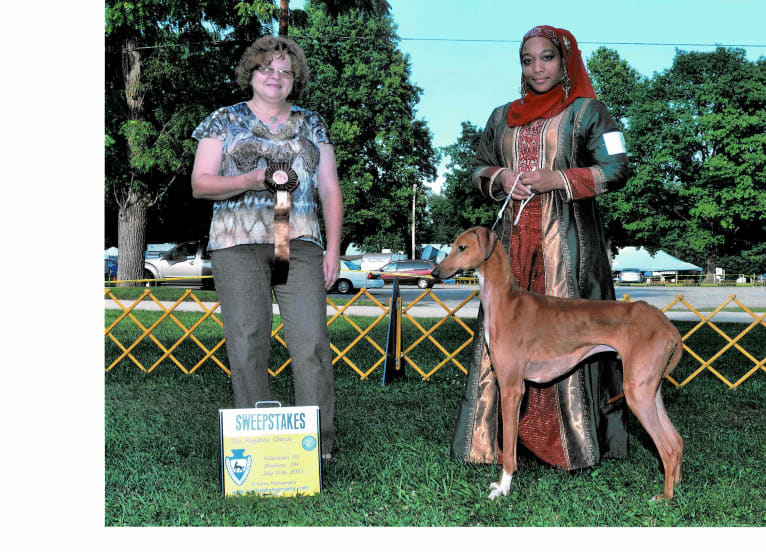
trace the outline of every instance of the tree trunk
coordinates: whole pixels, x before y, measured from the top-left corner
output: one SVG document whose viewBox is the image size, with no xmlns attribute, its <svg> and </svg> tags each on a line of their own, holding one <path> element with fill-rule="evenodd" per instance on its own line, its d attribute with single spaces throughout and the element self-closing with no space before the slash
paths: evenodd
<svg viewBox="0 0 766 552">
<path fill-rule="evenodd" d="M 416 207 L 417 187 L 415 182 L 413 182 L 412 214 L 411 239 L 411 248 L 412 252 L 409 258 L 415 258 L 416 246 Z"/>
<path fill-rule="evenodd" d="M 712 250 L 708 252 L 705 269 L 704 282 L 707 283 L 714 283 L 715 279 L 717 264 L 718 255 L 716 250 Z"/>
<path fill-rule="evenodd" d="M 130 181 L 125 183 L 122 192 L 118 196 L 119 211 L 118 218 L 118 280 L 130 280 L 143 278 L 146 223 L 148 204 L 145 198 L 139 191 L 137 174 L 132 173 Z M 122 68 L 126 99 L 130 120 L 141 120 L 143 116 L 143 95 L 141 91 L 142 58 L 135 39 L 129 38 L 123 42 Z M 128 140 L 129 157 L 132 161 L 136 153 Z"/>
<path fill-rule="evenodd" d="M 288 35 L 289 4 L 289 0 L 280 0 L 280 9 L 279 32 L 279 36 L 287 37 Z"/>
<path fill-rule="evenodd" d="M 612 239 L 607 237 L 605 241 L 607 256 L 610 266 L 611 267 L 614 260 L 614 256 L 612 251 Z"/>
<path fill-rule="evenodd" d="M 126 201 L 120 205 L 118 217 L 118 267 L 117 280 L 134 280 L 144 278 L 144 261 L 146 222 L 148 207 L 144 198 L 132 188 L 128 193 Z M 128 287 L 131 284 L 120 284 Z"/>
<path fill-rule="evenodd" d="M 125 87 L 126 102 L 129 109 L 129 119 L 141 119 L 143 114 L 143 95 L 140 90 L 142 65 L 141 54 L 137 49 L 137 41 L 131 38 L 127 38 L 123 43 L 122 61 L 123 79 Z"/>
</svg>

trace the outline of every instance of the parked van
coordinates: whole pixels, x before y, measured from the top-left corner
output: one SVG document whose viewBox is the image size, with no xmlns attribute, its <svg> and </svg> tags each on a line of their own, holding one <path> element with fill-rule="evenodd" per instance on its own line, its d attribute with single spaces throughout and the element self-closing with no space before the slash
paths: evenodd
<svg viewBox="0 0 766 552">
<path fill-rule="evenodd" d="M 630 283 L 642 283 L 642 271 L 638 269 L 628 268 L 630 269 L 624 269 L 620 272 L 619 277 L 619 284 Z"/>
<path fill-rule="evenodd" d="M 393 261 L 404 259 L 406 259 L 405 255 L 397 253 L 393 253 L 389 252 L 373 253 L 365 253 L 361 258 L 359 262 L 362 271 L 377 271 L 385 265 Z"/>
</svg>

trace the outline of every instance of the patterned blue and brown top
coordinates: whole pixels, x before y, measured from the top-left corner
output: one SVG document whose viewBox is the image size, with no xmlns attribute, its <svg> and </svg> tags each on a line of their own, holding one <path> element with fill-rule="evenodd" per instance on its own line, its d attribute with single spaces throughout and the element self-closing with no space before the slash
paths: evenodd
<svg viewBox="0 0 766 552">
<path fill-rule="evenodd" d="M 273 131 L 252 112 L 245 102 L 219 108 L 203 120 L 192 133 L 194 139 L 213 138 L 223 142 L 222 159 L 219 175 L 234 176 L 264 168 L 271 162 L 288 162 L 299 177 L 299 187 L 292 193 L 290 215 L 290 239 L 301 238 L 323 246 L 318 216 L 319 202 L 317 175 L 320 155 L 319 143 L 333 144 L 326 123 L 317 113 L 293 106 L 288 120 Z M 214 203 L 209 239 L 209 251 L 245 244 L 274 243 L 274 196 L 271 191 L 247 191 L 237 196 Z"/>
</svg>

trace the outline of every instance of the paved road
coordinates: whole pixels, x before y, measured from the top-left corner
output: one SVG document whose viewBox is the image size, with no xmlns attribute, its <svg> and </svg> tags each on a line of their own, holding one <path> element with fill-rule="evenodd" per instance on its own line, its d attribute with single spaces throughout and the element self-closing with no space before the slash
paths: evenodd
<svg viewBox="0 0 766 552">
<path fill-rule="evenodd" d="M 766 306 L 766 287 L 641 287 L 619 286 L 616 290 L 617 299 L 621 299 L 625 295 L 630 295 L 632 300 L 644 300 L 661 309 L 672 303 L 678 294 L 695 309 L 710 312 L 733 296 L 747 308 L 762 310 L 756 315 L 761 316 Z M 438 285 L 431 290 L 451 310 L 456 308 L 479 286 L 446 286 Z M 431 297 L 427 295 L 408 311 L 414 317 L 442 317 L 449 313 Z M 721 312 L 712 319 L 716 322 L 753 322 L 753 317 L 745 312 L 725 313 Z M 685 305 L 678 303 L 666 315 L 673 320 L 700 320 Z M 410 304 L 423 293 L 416 286 L 401 286 L 402 303 L 405 307 Z M 474 298 L 456 314 L 461 318 L 475 318 L 478 312 L 479 302 L 478 298 Z M 347 312 L 359 315 L 378 316 L 381 312 L 380 308 L 373 306 L 353 306 Z M 391 285 L 384 288 L 369 290 L 370 295 L 374 296 L 382 305 L 387 305 L 391 294 Z M 201 310 L 195 303 L 188 302 L 178 306 L 177 310 Z M 160 310 L 154 302 L 144 301 L 139 308 L 147 310 Z M 350 298 L 351 295 L 331 294 L 330 299 Z M 105 300 L 105 308 L 118 308 L 113 301 Z M 740 308 L 733 300 L 726 308 Z M 328 315 L 336 314 L 336 310 L 328 305 Z M 278 306 L 274 304 L 274 312 L 279 313 Z M 173 302 L 166 302 L 165 306 L 170 306 Z M 133 302 L 126 301 L 122 303 L 128 305 Z"/>
<path fill-rule="evenodd" d="M 729 295 L 735 295 L 737 299 L 749 307 L 766 307 L 766 287 L 643 287 L 619 286 L 615 288 L 617 298 L 621 299 L 624 295 L 630 295 L 632 300 L 644 300 L 662 309 L 675 299 L 676 295 L 683 295 L 686 300 L 696 308 L 715 308 L 728 299 Z M 431 290 L 442 300 L 451 303 L 459 303 L 473 291 L 478 289 L 478 286 L 443 286 L 438 285 Z M 401 293 L 404 302 L 409 303 L 423 292 L 414 286 L 402 286 Z M 370 294 L 374 295 L 378 300 L 387 299 L 391 294 L 391 286 L 385 288 L 370 290 Z M 433 302 L 432 298 L 424 298 L 424 302 Z M 331 298 L 339 295 L 330 295 Z"/>
<path fill-rule="evenodd" d="M 695 309 L 710 312 L 728 300 L 732 295 L 745 306 L 751 309 L 761 309 L 759 316 L 766 307 L 766 287 L 641 287 L 619 286 L 615 289 L 617 298 L 620 299 L 629 294 L 632 301 L 643 300 L 661 309 L 673 302 L 679 295 Z M 478 286 L 437 286 L 431 289 L 448 308 L 455 309 L 473 290 L 478 290 Z M 410 312 L 415 316 L 432 317 L 443 316 L 448 313 L 430 297 L 424 297 Z M 673 320 L 699 320 L 698 316 L 691 312 L 688 307 L 679 302 L 666 315 Z M 728 313 L 720 312 L 712 320 L 719 322 L 753 322 L 753 317 L 745 312 L 737 313 Z M 402 286 L 401 291 L 403 305 L 408 305 L 423 292 L 414 286 Z M 475 317 L 478 311 L 479 299 L 475 298 L 460 310 L 458 316 L 465 318 Z M 386 305 L 391 294 L 391 286 L 369 291 L 373 296 Z M 742 308 L 732 301 L 726 308 Z"/>
</svg>

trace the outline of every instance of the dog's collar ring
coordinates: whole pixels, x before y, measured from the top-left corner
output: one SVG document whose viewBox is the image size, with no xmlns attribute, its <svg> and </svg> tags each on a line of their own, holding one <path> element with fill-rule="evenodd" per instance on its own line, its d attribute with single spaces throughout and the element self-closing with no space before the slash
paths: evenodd
<svg viewBox="0 0 766 552">
<path fill-rule="evenodd" d="M 275 194 L 274 226 L 274 237 L 275 261 L 289 262 L 289 220 L 291 201 L 291 194 L 299 185 L 298 174 L 286 163 L 270 163 L 265 170 L 264 182 L 268 190 Z"/>
</svg>

